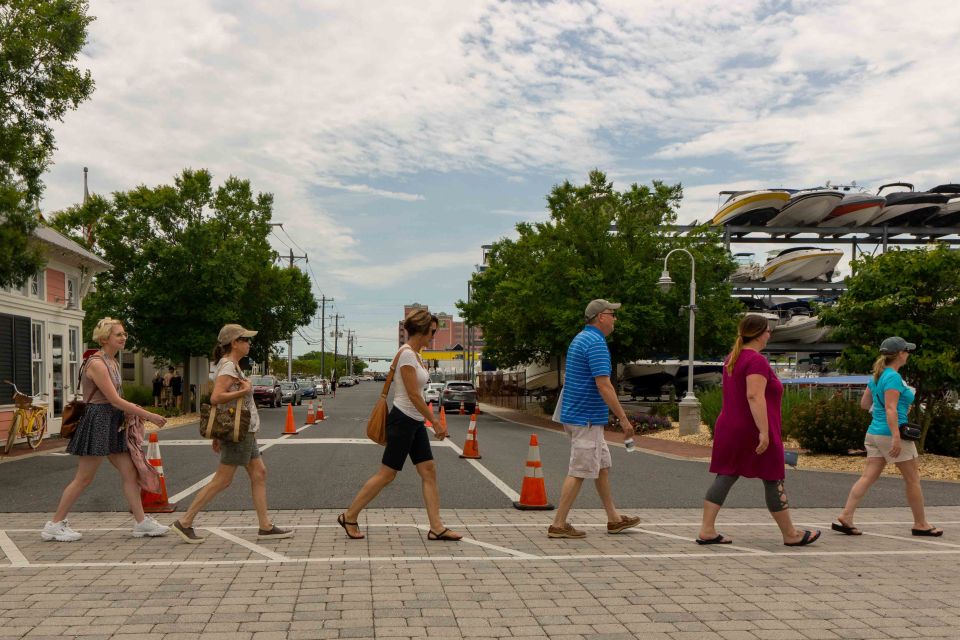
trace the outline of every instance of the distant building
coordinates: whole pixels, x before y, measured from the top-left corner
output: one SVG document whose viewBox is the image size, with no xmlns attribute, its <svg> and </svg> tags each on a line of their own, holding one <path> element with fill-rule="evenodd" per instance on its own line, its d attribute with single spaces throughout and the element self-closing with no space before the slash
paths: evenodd
<svg viewBox="0 0 960 640">
<path fill-rule="evenodd" d="M 465 350 L 468 346 L 468 332 L 465 323 L 444 312 L 437 312 L 436 315 L 439 322 L 437 332 L 426 349 L 433 350 L 452 350 L 458 347 Z M 482 331 L 475 326 L 472 330 L 472 339 L 471 343 L 474 347 L 482 346 Z M 428 305 L 414 303 L 404 306 L 403 318 L 413 311 L 419 309 L 429 310 Z M 406 333 L 403 327 L 403 320 L 398 321 L 398 346 L 403 344 L 406 340 Z"/>
</svg>

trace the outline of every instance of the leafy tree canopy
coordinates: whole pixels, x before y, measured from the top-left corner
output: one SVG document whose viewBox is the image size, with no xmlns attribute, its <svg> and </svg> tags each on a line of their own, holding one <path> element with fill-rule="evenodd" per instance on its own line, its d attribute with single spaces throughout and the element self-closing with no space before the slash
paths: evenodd
<svg viewBox="0 0 960 640">
<path fill-rule="evenodd" d="M 259 331 L 250 355 L 259 361 L 265 360 L 272 344 L 310 321 L 317 308 L 308 277 L 298 269 L 275 266 L 276 254 L 267 242 L 273 202 L 272 194 L 253 193 L 249 181 L 231 177 L 214 190 L 209 171 L 186 169 L 171 185 L 141 186 L 127 192 L 115 192 L 110 200 L 99 196 L 56 215 L 52 224 L 92 249 L 113 265 L 113 269 L 96 277 L 96 289 L 84 303 L 90 318 L 108 315 L 122 319 L 128 326 L 131 346 L 169 361 L 210 354 L 222 324 L 236 322 Z"/>
<path fill-rule="evenodd" d="M 732 299 L 726 279 L 735 267 L 715 235 L 705 228 L 680 239 L 661 228 L 675 221 L 675 208 L 683 195 L 681 186 L 654 181 L 651 186 L 632 185 L 623 192 L 616 191 L 603 173 L 595 169 L 585 185 L 575 186 L 568 181 L 555 187 L 547 198 L 551 219 L 542 223 L 518 223 L 518 239 L 502 239 L 493 244 L 486 270 L 473 276 L 471 300 L 456 304 L 467 322 L 484 330 L 485 356 L 504 368 L 563 356 L 572 337 L 584 326 L 583 312 L 590 299 L 601 298 L 623 303 L 609 344 L 614 363 L 686 354 L 688 324 L 681 308 L 689 302 L 690 261 L 685 255 L 673 255 L 668 267 L 675 286 L 665 294 L 655 286 L 663 267 L 663 258 L 671 248 L 685 247 L 695 256 L 697 289 L 696 350 L 698 358 L 726 354 L 734 336 L 739 313 L 744 309 Z"/>
<path fill-rule="evenodd" d="M 878 348 L 883 339 L 892 336 L 900 336 L 919 345 L 901 371 L 908 383 L 917 388 L 916 410 L 926 407 L 920 420 L 924 425 L 924 440 L 931 425 L 929 417 L 945 399 L 948 392 L 960 388 L 960 253 L 942 246 L 928 250 L 890 251 L 878 256 L 865 256 L 852 263 L 854 275 L 847 279 L 848 289 L 833 307 L 822 307 L 820 315 L 825 325 L 834 326 L 836 340 L 850 344 L 837 363 L 846 371 L 867 373 L 879 354 Z"/>
<path fill-rule="evenodd" d="M 43 190 L 42 175 L 48 167 L 55 147 L 51 123 L 62 120 L 68 110 L 74 109 L 91 95 L 94 85 L 89 72 L 80 70 L 74 63 L 87 40 L 87 27 L 94 18 L 87 16 L 87 2 L 80 0 L 6 0 L 0 4 L 0 286 L 19 286 L 43 265 L 42 255 L 37 245 L 29 240 L 37 224 L 36 207 Z"/>
</svg>

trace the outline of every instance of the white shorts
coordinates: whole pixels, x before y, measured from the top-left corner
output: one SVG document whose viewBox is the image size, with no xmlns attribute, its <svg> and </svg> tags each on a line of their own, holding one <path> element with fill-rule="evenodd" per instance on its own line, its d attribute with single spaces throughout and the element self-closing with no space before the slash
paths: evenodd
<svg viewBox="0 0 960 640">
<path fill-rule="evenodd" d="M 571 439 L 571 452 L 568 472 L 568 476 L 587 479 L 597 479 L 601 469 L 610 468 L 612 464 L 610 452 L 604 437 L 604 429 L 603 425 L 585 426 L 564 424 L 564 429 Z"/>
</svg>

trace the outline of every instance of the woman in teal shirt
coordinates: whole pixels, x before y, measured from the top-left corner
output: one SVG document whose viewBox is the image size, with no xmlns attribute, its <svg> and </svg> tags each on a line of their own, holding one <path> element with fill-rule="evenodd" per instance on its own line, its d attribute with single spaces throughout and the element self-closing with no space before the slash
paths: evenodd
<svg viewBox="0 0 960 640">
<path fill-rule="evenodd" d="M 873 375 L 861 399 L 861 407 L 872 413 L 872 419 L 864 440 L 867 457 L 865 469 L 850 491 L 844 508 L 836 522 L 831 525 L 832 530 L 849 535 L 861 535 L 861 531 L 854 526 L 854 512 L 868 490 L 881 474 L 887 463 L 895 463 L 905 481 L 907 499 L 913 514 L 914 522 L 911 535 L 939 537 L 944 531 L 931 525 L 925 516 L 924 503 L 920 481 L 918 457 L 915 443 L 901 439 L 899 425 L 907 422 L 907 413 L 915 397 L 914 389 L 905 383 L 899 372 L 916 346 L 900 337 L 889 337 L 880 344 L 880 356 L 873 365 Z"/>
</svg>

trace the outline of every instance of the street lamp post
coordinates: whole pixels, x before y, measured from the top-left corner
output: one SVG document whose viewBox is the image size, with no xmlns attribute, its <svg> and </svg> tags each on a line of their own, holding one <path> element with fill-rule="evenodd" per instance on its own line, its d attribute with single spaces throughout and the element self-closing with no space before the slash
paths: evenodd
<svg viewBox="0 0 960 640">
<path fill-rule="evenodd" d="M 662 292 L 668 292 L 673 283 L 667 268 L 667 262 L 671 255 L 677 252 L 683 252 L 691 259 L 690 297 L 689 302 L 688 369 L 688 390 L 679 404 L 680 435 L 698 434 L 700 430 L 700 404 L 694 393 L 694 337 L 696 306 L 695 261 L 694 257 L 688 250 L 681 248 L 671 250 L 665 257 L 663 271 L 657 283 Z"/>
</svg>

